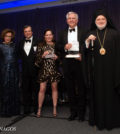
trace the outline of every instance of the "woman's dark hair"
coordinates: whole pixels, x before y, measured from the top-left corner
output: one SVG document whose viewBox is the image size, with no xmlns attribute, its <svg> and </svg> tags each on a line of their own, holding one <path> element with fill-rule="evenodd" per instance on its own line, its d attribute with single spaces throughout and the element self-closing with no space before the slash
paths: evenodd
<svg viewBox="0 0 120 134">
<path fill-rule="evenodd" d="M 47 45 L 44 37 L 47 31 L 48 32 L 49 31 L 54 35 L 53 31 L 50 29 L 46 29 L 43 34 L 43 38 L 40 42 L 39 40 L 39 44 L 41 47 Z M 55 42 L 54 36 L 52 41 L 55 45 L 56 40 Z"/>
<path fill-rule="evenodd" d="M 50 29 L 46 29 L 43 34 L 44 34 L 45 37 L 46 32 L 50 31 L 52 34 L 53 36 L 54 34 L 54 32 Z M 44 40 L 43 38 L 43 43 L 46 44 L 45 38 Z M 54 36 L 52 41 L 55 43 L 55 41 Z"/>
<path fill-rule="evenodd" d="M 12 35 L 12 40 L 15 36 L 15 31 L 11 29 L 8 28 L 4 29 L 1 33 L 1 39 L 4 40 L 4 38 L 7 33 L 11 33 Z"/>
</svg>

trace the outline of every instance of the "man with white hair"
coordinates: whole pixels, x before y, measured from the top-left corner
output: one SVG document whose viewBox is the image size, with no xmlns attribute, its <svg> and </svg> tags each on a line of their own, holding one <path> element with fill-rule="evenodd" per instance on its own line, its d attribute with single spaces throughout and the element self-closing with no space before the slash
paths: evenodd
<svg viewBox="0 0 120 134">
<path fill-rule="evenodd" d="M 80 121 L 84 121 L 85 107 L 85 73 L 84 60 L 83 45 L 85 37 L 84 38 L 85 32 L 81 28 L 77 26 L 78 22 L 78 14 L 74 12 L 68 12 L 66 16 L 66 19 L 68 26 L 69 27 L 62 32 L 61 33 L 59 37 L 58 42 L 56 46 L 56 50 L 62 53 L 60 54 L 63 55 L 64 55 L 63 62 L 63 68 L 65 80 L 66 87 L 68 92 L 68 96 L 70 104 L 70 112 L 71 114 L 68 119 L 70 121 L 75 120 L 75 119 L 78 115 L 78 120 Z"/>
</svg>

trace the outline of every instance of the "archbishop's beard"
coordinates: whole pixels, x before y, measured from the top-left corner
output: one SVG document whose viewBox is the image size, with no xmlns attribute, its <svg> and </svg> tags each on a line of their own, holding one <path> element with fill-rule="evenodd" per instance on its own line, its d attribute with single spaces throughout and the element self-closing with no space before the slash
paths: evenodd
<svg viewBox="0 0 120 134">
<path fill-rule="evenodd" d="M 106 23 L 102 25 L 96 24 L 96 25 L 99 30 L 102 30 L 106 27 L 107 23 Z"/>
</svg>

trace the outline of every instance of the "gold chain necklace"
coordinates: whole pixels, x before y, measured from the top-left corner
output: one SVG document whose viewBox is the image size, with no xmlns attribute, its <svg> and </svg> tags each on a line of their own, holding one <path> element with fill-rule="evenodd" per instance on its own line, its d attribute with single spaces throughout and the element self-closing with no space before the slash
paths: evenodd
<svg viewBox="0 0 120 134">
<path fill-rule="evenodd" d="M 104 47 L 105 38 L 106 38 L 107 29 L 106 29 L 104 34 L 103 41 L 102 43 L 101 41 L 98 33 L 98 29 L 97 32 L 97 34 L 98 40 L 100 44 L 101 48 L 100 48 L 99 52 L 101 55 L 105 55 L 106 53 L 106 49 Z"/>
</svg>

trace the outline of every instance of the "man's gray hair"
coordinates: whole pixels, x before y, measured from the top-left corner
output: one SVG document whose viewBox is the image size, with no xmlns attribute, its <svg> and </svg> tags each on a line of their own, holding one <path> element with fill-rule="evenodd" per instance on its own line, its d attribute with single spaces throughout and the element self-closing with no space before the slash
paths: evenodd
<svg viewBox="0 0 120 134">
<path fill-rule="evenodd" d="M 79 19 L 79 17 L 77 13 L 72 11 L 71 11 L 66 14 L 66 18 L 67 20 L 70 14 L 75 14 L 77 19 Z"/>
</svg>

